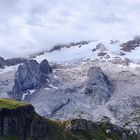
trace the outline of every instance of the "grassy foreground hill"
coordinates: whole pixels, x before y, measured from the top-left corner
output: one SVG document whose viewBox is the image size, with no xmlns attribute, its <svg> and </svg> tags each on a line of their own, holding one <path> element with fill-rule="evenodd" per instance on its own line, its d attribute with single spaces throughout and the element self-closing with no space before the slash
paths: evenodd
<svg viewBox="0 0 140 140">
<path fill-rule="evenodd" d="M 64 121 L 56 121 L 47 119 L 40 116 L 35 112 L 33 106 L 29 104 L 22 102 L 14 100 L 8 99 L 0 99 L 0 140 L 138 140 L 136 135 L 133 131 L 127 130 L 112 124 L 108 122 L 93 122 L 81 119 L 76 119 Z"/>
</svg>

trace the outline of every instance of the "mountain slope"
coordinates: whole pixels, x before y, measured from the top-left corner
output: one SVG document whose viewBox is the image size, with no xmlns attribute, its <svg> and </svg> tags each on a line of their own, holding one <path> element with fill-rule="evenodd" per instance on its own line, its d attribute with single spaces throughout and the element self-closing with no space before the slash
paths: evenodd
<svg viewBox="0 0 140 140">
<path fill-rule="evenodd" d="M 67 120 L 71 119 L 80 118 L 92 121 L 100 121 L 105 118 L 113 123 L 126 128 L 133 129 L 135 132 L 140 133 L 139 126 L 140 95 L 140 75 L 139 54 L 139 45 L 140 41 L 139 38 L 133 38 L 135 39 L 126 42 L 114 41 L 104 42 L 94 41 L 83 44 L 76 43 L 69 45 L 64 45 L 57 47 L 51 51 L 42 53 L 41 55 L 35 57 L 21 65 L 7 67 L 0 71 L 0 97 L 15 98 L 17 99 L 17 97 L 34 105 L 36 112 L 43 116 L 47 118 L 61 120 Z M 22 88 L 19 93 L 18 90 L 15 90 L 17 96 L 10 95 L 13 88 L 13 86 Z M 46 72 L 49 68 L 48 61 L 43 59 L 49 59 L 50 61 L 51 72 L 46 74 Z M 92 68 L 97 69 L 91 75 L 87 74 Z M 42 66 L 43 71 L 38 67 L 45 61 Z M 19 86 L 15 86 L 15 81 L 18 81 Z M 36 63 L 36 67 L 33 66 L 32 63 Z M 89 92 L 85 92 L 87 87 L 88 91 Z"/>
<path fill-rule="evenodd" d="M 34 112 L 34 108 L 31 105 L 14 100 L 4 99 L 0 99 L 0 109 L 1 107 L 0 116 L 0 123 L 1 121 L 0 130 L 0 139 L 3 140 L 56 140 L 94 140 L 92 139 L 101 140 L 119 140 L 123 139 L 132 140 L 137 140 L 135 133 L 131 131 L 124 129 L 109 123 L 109 122 L 103 123 L 105 122 L 98 122 L 92 123 L 92 122 L 80 119 L 71 120 L 67 121 L 52 121 L 44 118 L 40 116 Z"/>
</svg>

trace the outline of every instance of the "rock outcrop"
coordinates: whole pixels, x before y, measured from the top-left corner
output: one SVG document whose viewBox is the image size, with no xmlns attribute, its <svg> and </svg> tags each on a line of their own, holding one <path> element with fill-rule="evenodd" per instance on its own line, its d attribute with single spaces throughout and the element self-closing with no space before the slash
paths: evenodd
<svg viewBox="0 0 140 140">
<path fill-rule="evenodd" d="M 127 58 L 122 59 L 121 57 L 114 57 L 108 61 L 111 62 L 111 63 L 120 65 L 127 66 L 130 64 L 130 60 Z"/>
<path fill-rule="evenodd" d="M 134 132 L 140 133 L 140 96 L 130 96 L 128 100 L 124 99 L 123 100 L 119 100 L 115 103 L 111 104 L 108 105 L 108 109 L 109 109 L 116 119 L 121 121 L 121 125 L 123 125 L 128 128 L 134 128 L 132 129 L 136 131 Z"/>
<path fill-rule="evenodd" d="M 96 50 L 100 50 L 102 52 L 107 51 L 107 49 L 103 43 L 99 43 L 98 45 L 97 43 Z"/>
<path fill-rule="evenodd" d="M 53 70 L 51 66 L 49 64 L 47 60 L 44 60 L 40 63 L 39 68 L 39 77 L 40 81 L 39 79 L 40 83 L 40 86 L 43 85 L 43 84 L 48 82 L 47 79 L 48 79 L 48 75 L 52 74 Z"/>
<path fill-rule="evenodd" d="M 101 140 L 124 140 L 124 138 L 128 140 L 137 140 L 136 135 L 134 132 L 117 126 L 110 123 L 100 122 L 93 122 L 81 119 L 76 119 L 65 121 L 54 121 L 46 119 L 36 114 L 32 105 L 14 100 L 6 99 L 0 99 L 0 140 L 75 140 L 94 140 L 92 139 Z"/>
<path fill-rule="evenodd" d="M 89 95 L 90 96 L 95 97 L 93 98 L 96 105 L 100 105 L 105 102 L 108 101 L 111 96 L 111 91 L 110 93 L 111 87 L 111 86 L 107 76 L 106 76 L 100 68 L 101 67 L 91 67 L 88 72 L 88 79 L 87 84 L 85 90 L 85 94 Z"/>
<path fill-rule="evenodd" d="M 8 66 L 13 66 L 19 64 L 24 63 L 28 60 L 24 58 L 13 58 L 11 59 L 6 59 L 5 61 L 5 65 Z"/>
<path fill-rule="evenodd" d="M 76 119 L 69 121 L 67 124 L 67 130 L 76 135 L 77 133 L 77 139 L 83 139 L 85 138 L 87 140 L 93 139 L 98 140 L 100 139 L 105 140 L 120 140 L 118 139 L 122 140 L 137 139 L 133 131 L 127 130 L 117 126 L 110 123 L 98 122 L 93 122 L 81 119 Z M 120 136 L 118 138 L 117 134 L 118 135 Z M 117 135 L 115 135 L 116 133 Z"/>
<path fill-rule="evenodd" d="M 2 68 L 2 70 L 5 66 L 5 62 L 4 58 L 0 57 L 0 68 Z"/>
<path fill-rule="evenodd" d="M 9 59 L 5 59 L 1 57 L 0 58 L 0 68 L 2 68 L 2 69 L 6 67 L 4 66 L 12 66 L 23 63 L 27 61 L 27 59 L 23 58 L 15 58 Z"/>
<path fill-rule="evenodd" d="M 78 44 L 80 48 L 83 44 L 84 45 L 89 44 L 91 42 L 89 41 L 82 41 L 78 42 L 73 42 L 66 44 L 60 44 L 53 47 L 49 52 L 57 51 L 63 48 L 69 48 L 73 46 L 78 46 Z"/>
<path fill-rule="evenodd" d="M 40 88 L 41 86 L 47 82 L 47 78 L 49 74 L 52 74 L 52 69 L 47 60 L 43 60 L 40 64 L 35 60 L 31 60 L 27 61 L 22 65 L 19 66 L 15 75 L 15 83 L 13 89 L 11 93 L 12 97 L 14 97 L 16 99 L 21 99 L 24 92 L 26 92 L 28 90 Z"/>
<path fill-rule="evenodd" d="M 15 136 L 19 135 L 17 136 L 24 135 L 22 136 L 26 135 L 24 136 L 28 135 L 25 133 L 26 129 L 24 129 L 29 127 L 27 126 L 29 126 L 31 122 L 31 118 L 33 117 L 34 110 L 32 106 L 30 105 L 26 105 L 28 106 L 19 107 L 21 108 L 10 109 L 6 109 L 4 108 L 0 110 L 0 135 L 3 136 Z"/>
<path fill-rule="evenodd" d="M 34 112 L 34 109 L 32 105 L 17 101 L 8 99 L 0 99 L 0 139 L 15 140 L 29 140 L 29 138 L 37 138 L 46 137 L 47 133 L 47 122 L 46 120 L 42 118 Z"/>
<path fill-rule="evenodd" d="M 93 124 L 91 121 L 89 121 L 82 119 L 76 119 L 69 121 L 69 123 L 67 125 L 67 129 L 71 131 L 84 130 L 88 130 L 92 129 L 94 125 Z"/>
<path fill-rule="evenodd" d="M 121 45 L 123 51 L 127 52 L 131 52 L 132 50 L 136 50 L 134 49 L 140 46 L 140 37 L 138 36 L 134 38 L 134 39 L 122 44 Z"/>
</svg>

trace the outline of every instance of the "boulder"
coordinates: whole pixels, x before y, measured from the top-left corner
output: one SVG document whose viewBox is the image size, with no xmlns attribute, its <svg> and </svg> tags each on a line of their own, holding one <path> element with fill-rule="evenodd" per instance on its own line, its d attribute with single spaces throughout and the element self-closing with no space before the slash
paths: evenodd
<svg viewBox="0 0 140 140">
<path fill-rule="evenodd" d="M 31 105 L 27 104 L 28 105 L 19 102 L 17 101 L 12 100 L 8 99 L 0 99 L 0 136 L 19 136 L 25 134 L 25 130 L 27 129 L 31 122 L 31 120 L 34 114 L 34 109 Z M 2 107 L 5 103 L 5 107 L 3 109 Z M 9 107 L 8 105 L 9 103 Z"/>
<path fill-rule="evenodd" d="M 99 105 L 107 101 L 108 101 L 111 96 L 111 91 L 110 93 L 111 87 L 111 86 L 107 76 L 106 76 L 100 68 L 101 67 L 91 67 L 88 72 L 88 77 L 87 84 L 85 90 L 85 94 L 93 97 L 94 101 L 95 104 L 98 105 Z"/>
</svg>

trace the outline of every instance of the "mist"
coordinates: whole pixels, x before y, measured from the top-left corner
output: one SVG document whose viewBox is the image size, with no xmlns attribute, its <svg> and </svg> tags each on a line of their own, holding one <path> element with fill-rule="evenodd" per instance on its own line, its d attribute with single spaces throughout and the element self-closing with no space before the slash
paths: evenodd
<svg viewBox="0 0 140 140">
<path fill-rule="evenodd" d="M 5 57 L 5 58 L 26 56 L 32 53 L 37 52 L 43 50 L 48 50 L 57 44 L 63 43 L 67 43 L 73 41 L 92 40 L 96 39 L 97 40 L 124 39 L 132 37 L 140 33 L 140 17 L 139 19 L 140 11 L 140 1 L 138 0 L 89 0 L 70 0 L 72 1 L 64 0 L 0 0 L 0 56 Z"/>
</svg>

